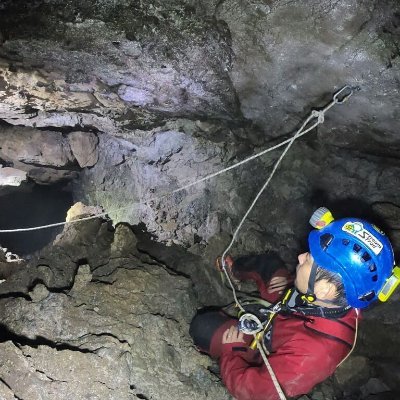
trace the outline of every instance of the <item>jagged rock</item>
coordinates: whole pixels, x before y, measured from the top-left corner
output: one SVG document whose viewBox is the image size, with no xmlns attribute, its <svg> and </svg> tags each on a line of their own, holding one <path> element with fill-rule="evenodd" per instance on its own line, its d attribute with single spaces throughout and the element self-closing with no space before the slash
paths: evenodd
<svg viewBox="0 0 400 400">
<path fill-rule="evenodd" d="M 58 280 L 57 288 L 48 284 L 44 274 L 38 271 L 44 267 L 36 263 L 45 259 L 50 270 L 72 269 L 50 250 L 44 252 L 37 261 L 32 260 L 24 272 L 29 278 L 16 282 L 6 282 L 1 286 L 3 295 L 0 299 L 0 308 L 3 330 L 1 348 L 7 363 L 0 363 L 0 379 L 14 395 L 27 400 L 36 399 L 39 394 L 45 400 L 79 398 L 118 399 L 146 398 L 161 399 L 181 399 L 229 398 L 222 385 L 206 368 L 211 365 L 209 359 L 199 354 L 193 346 L 188 333 L 188 325 L 196 309 L 196 300 L 190 279 L 171 270 L 140 251 L 132 252 L 132 240 L 124 240 L 118 244 L 113 243 L 108 262 L 104 259 L 101 270 L 91 264 L 90 253 L 85 256 L 90 263 L 73 268 L 74 282 L 67 283 Z M 98 248 L 102 236 L 106 236 L 102 243 L 111 246 L 108 235 L 97 221 L 80 222 L 79 230 L 75 225 L 67 226 L 57 246 L 68 254 L 73 245 L 73 236 L 77 247 L 72 257 L 83 256 L 87 247 L 81 243 L 85 241 L 85 226 L 91 232 L 98 230 L 96 244 Z M 118 227 L 114 242 L 124 238 L 127 228 L 122 225 Z M 30 283 L 39 279 L 47 285 L 37 284 L 29 291 Z M 12 296 L 17 292 L 28 293 L 26 297 Z M 67 235 L 72 229 L 73 235 Z"/>
<path fill-rule="evenodd" d="M 8 278 L 20 269 L 26 264 L 25 260 L 20 258 L 18 255 L 8 252 L 6 248 L 0 247 L 0 278 L 5 279 L 3 278 Z"/>
<path fill-rule="evenodd" d="M 0 127 L 0 157 L 21 171 L 19 174 L 25 173 L 28 177 L 41 184 L 52 184 L 67 179 L 71 179 L 76 175 L 73 166 L 75 159 L 72 153 L 68 140 L 64 138 L 62 134 L 58 132 L 44 131 L 23 127 Z"/>
<path fill-rule="evenodd" d="M 361 387 L 361 392 L 363 397 L 367 397 L 369 395 L 374 395 L 390 391 L 389 387 L 384 383 L 380 380 L 376 378 L 370 378 L 366 384 Z"/>
<path fill-rule="evenodd" d="M 89 282 L 91 282 L 93 276 L 91 272 L 90 265 L 86 264 L 79 266 L 79 267 L 76 274 L 71 292 L 78 292 L 83 290 L 85 286 L 87 286 Z"/>
<path fill-rule="evenodd" d="M 399 391 L 400 373 L 400 368 L 399 364 L 395 361 L 381 360 L 377 360 L 376 364 L 379 375 L 388 386 L 394 391 Z"/>
<path fill-rule="evenodd" d="M 19 162 L 17 166 L 31 164 L 38 166 L 65 167 L 74 160 L 68 142 L 61 133 L 46 131 L 41 131 L 34 129 L 22 127 L 16 127 L 4 128 L 0 137 L 1 157 L 12 162 Z"/>
<path fill-rule="evenodd" d="M 84 218 L 92 216 L 100 215 L 100 214 L 104 213 L 104 210 L 99 207 L 92 206 L 88 206 L 84 204 L 81 202 L 77 202 L 68 210 L 66 218 L 66 222 L 70 222 Z"/>
<path fill-rule="evenodd" d="M 93 134 L 89 132 L 73 132 L 68 135 L 68 139 L 72 153 L 81 168 L 91 167 L 97 163 L 98 157 L 98 149 L 97 151 L 98 138 Z"/>
<path fill-rule="evenodd" d="M 320 384 L 317 388 L 313 390 L 310 396 L 312 400 L 336 400 L 338 397 L 336 393 L 335 392 L 336 388 L 332 385 L 331 381 L 327 381 Z"/>
<path fill-rule="evenodd" d="M 29 295 L 32 301 L 35 302 L 39 302 L 45 299 L 49 294 L 50 293 L 45 285 L 39 283 L 34 286 L 34 287 L 29 293 Z"/>
<path fill-rule="evenodd" d="M 352 356 L 347 359 L 336 371 L 334 375 L 338 388 L 342 391 L 346 393 L 350 392 L 356 388 L 358 389 L 362 383 L 367 382 L 372 370 L 369 359 L 367 357 L 359 356 Z"/>
</svg>

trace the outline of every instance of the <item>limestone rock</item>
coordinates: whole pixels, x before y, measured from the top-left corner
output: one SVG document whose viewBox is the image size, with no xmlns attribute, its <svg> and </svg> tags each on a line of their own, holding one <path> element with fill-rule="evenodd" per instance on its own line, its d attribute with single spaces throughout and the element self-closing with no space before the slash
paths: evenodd
<svg viewBox="0 0 400 400">
<path fill-rule="evenodd" d="M 18 161 L 27 164 L 31 164 L 43 166 L 64 167 L 73 160 L 73 157 L 68 142 L 63 137 L 61 133 L 37 130 L 28 128 L 17 127 L 13 127 L 7 129 L 3 128 L 0 138 L 1 156 L 6 159 L 12 161 Z"/>
<path fill-rule="evenodd" d="M 11 391 L 17 398 L 55 400 L 75 398 L 86 398 L 115 400 L 139 398 L 148 398 L 168 400 L 185 399 L 226 399 L 230 398 L 221 384 L 207 369 L 211 362 L 195 350 L 188 334 L 188 325 L 197 308 L 191 281 L 138 251 L 131 255 L 130 241 L 125 241 L 125 245 L 113 247 L 118 249 L 118 259 L 103 260 L 103 268 L 97 269 L 87 264 L 75 268 L 74 284 L 69 283 L 69 290 L 64 282 L 59 281 L 57 289 L 42 290 L 45 286 L 38 283 L 30 293 L 30 298 L 7 296 L 0 298 L 4 341 L 0 345 L 5 362 L 0 363 L 0 376 L 8 391 L 0 387 L 7 397 Z M 38 272 L 45 267 L 33 259 L 25 274 L 31 275 L 28 281 L 18 280 L 19 290 L 12 281 L 0 285 L 4 294 L 8 290 L 22 292 L 32 284 L 28 282 L 46 278 Z M 53 250 L 41 253 L 40 262 L 45 260 L 50 269 L 63 269 L 62 262 Z M 60 242 L 58 246 L 68 253 L 72 243 Z M 96 226 L 101 231 L 101 225 L 93 225 L 94 221 L 85 223 L 92 229 Z M 75 241 L 79 249 L 85 236 Z M 122 226 L 116 240 L 121 239 L 124 231 Z M 64 269 L 72 269 L 66 263 Z M 81 234 L 85 225 L 80 225 Z M 92 262 L 88 253 L 87 259 Z"/>
<path fill-rule="evenodd" d="M 49 294 L 49 292 L 46 286 L 40 283 L 39 283 L 35 285 L 35 286 L 29 293 L 29 295 L 33 302 L 39 302 L 45 299 Z"/>
<path fill-rule="evenodd" d="M 68 136 L 70 147 L 73 155 L 81 168 L 91 167 L 97 163 L 98 157 L 98 151 L 97 149 L 98 139 L 93 133 L 87 132 L 71 132 Z"/>
<path fill-rule="evenodd" d="M 14 386 L 22 386 L 16 396 L 24 398 L 60 393 L 63 397 L 74 384 L 63 382 L 62 370 L 51 373 L 51 367 L 78 352 L 74 365 L 87 365 L 101 355 L 108 368 L 130 370 L 120 374 L 125 392 L 115 390 L 105 376 L 97 394 L 88 393 L 80 383 L 78 396 L 160 398 L 155 382 L 144 384 L 144 369 L 162 383 L 173 380 L 176 398 L 203 397 L 222 399 L 228 396 L 206 369 L 206 359 L 196 354 L 184 369 L 186 350 L 191 351 L 186 331 L 189 312 L 201 304 L 219 304 L 232 297 L 219 283 L 217 273 L 209 264 L 227 243 L 281 153 L 277 151 L 194 186 L 186 186 L 288 138 L 314 107 L 319 109 L 331 102 L 333 93 L 346 84 L 361 87 L 343 104 L 331 107 L 322 126 L 295 142 L 242 228 L 232 249 L 233 255 L 276 250 L 288 266 L 295 267 L 297 253 L 304 250 L 308 218 L 317 206 L 329 206 L 337 218 L 344 216 L 370 217 L 388 233 L 397 249 L 400 245 L 398 210 L 400 205 L 398 156 L 400 148 L 398 79 L 400 67 L 399 46 L 400 6 L 397 0 L 309 0 L 290 1 L 234 0 L 206 0 L 61 2 L 57 0 L 20 2 L 3 0 L 0 6 L 0 163 L 27 173 L 27 178 L 39 184 L 69 183 L 75 200 L 103 209 L 114 218 L 115 227 L 99 218 L 90 222 L 71 224 L 55 241 L 50 252 L 44 252 L 25 269 L 19 269 L 0 286 L 0 306 L 17 332 L 7 332 L 2 345 L 16 343 L 24 323 L 43 334 L 50 332 L 55 337 L 29 337 L 20 347 L 3 349 L 22 376 L 6 377 Z M 360 357 L 398 362 L 398 294 L 382 307 L 367 311 L 360 329 Z M 167 365 L 157 369 L 155 352 L 151 348 L 151 367 L 146 362 L 146 347 L 132 353 L 132 342 L 155 347 Z M 360 383 L 351 370 L 349 381 L 338 371 L 339 383 L 350 392 Z M 165 289 L 159 280 L 170 286 L 171 314 L 156 292 Z M 145 225 L 153 236 L 135 235 L 127 223 Z M 165 329 L 178 344 L 168 342 L 156 328 L 157 343 L 151 339 L 154 326 Z M 353 368 L 368 382 L 370 370 L 358 359 Z M 20 313 L 17 323 L 6 306 L 28 312 L 30 322 Z M 35 297 L 35 287 L 42 281 L 50 295 Z M 129 316 L 120 323 L 110 309 L 110 304 Z M 45 353 L 51 363 L 23 364 Z M 177 301 L 185 301 L 184 318 L 177 314 Z M 65 311 L 66 322 L 50 311 L 52 307 Z M 0 396 L 10 397 L 9 388 L 0 381 Z M 151 315 L 139 304 L 155 302 Z M 51 313 L 52 330 L 41 314 Z M 126 354 L 128 361 L 106 358 Z M 319 390 L 318 396 L 329 397 L 331 392 Z M 153 300 L 143 293 L 149 286 Z M 71 329 L 74 335 L 57 337 Z M 179 245 L 192 249 L 190 256 Z M 133 302 L 129 311 L 123 300 Z M 168 251 L 160 242 L 171 244 Z M 29 301 L 31 291 L 37 301 Z M 131 315 L 137 308 L 142 314 Z"/>
<path fill-rule="evenodd" d="M 88 206 L 84 204 L 81 202 L 77 202 L 68 210 L 66 218 L 66 222 L 70 222 L 79 219 L 87 217 L 96 215 L 104 213 L 103 212 L 103 210 L 99 207 L 92 206 Z"/>
</svg>

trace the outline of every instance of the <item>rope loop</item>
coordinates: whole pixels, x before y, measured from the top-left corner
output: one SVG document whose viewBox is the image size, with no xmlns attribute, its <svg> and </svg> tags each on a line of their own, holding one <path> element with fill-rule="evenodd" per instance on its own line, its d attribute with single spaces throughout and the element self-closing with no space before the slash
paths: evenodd
<svg viewBox="0 0 400 400">
<path fill-rule="evenodd" d="M 325 115 L 324 117 L 325 112 L 323 111 L 313 110 L 311 114 L 312 117 L 317 119 L 318 123 L 319 124 L 320 124 L 324 123 L 325 119 Z"/>
</svg>

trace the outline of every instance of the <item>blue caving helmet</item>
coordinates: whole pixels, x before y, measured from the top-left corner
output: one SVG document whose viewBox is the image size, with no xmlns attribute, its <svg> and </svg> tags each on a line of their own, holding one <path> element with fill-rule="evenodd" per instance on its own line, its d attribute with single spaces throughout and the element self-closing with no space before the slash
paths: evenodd
<svg viewBox="0 0 400 400">
<path fill-rule="evenodd" d="M 350 306 L 356 308 L 365 308 L 377 299 L 379 293 L 392 273 L 394 265 L 394 256 L 392 246 L 386 235 L 378 228 L 365 220 L 354 218 L 347 218 L 334 221 L 331 213 L 325 208 L 320 208 L 313 215 L 309 222 L 317 229 L 310 232 L 308 239 L 310 252 L 317 265 L 340 276 L 344 285 L 347 301 Z M 314 283 L 310 285 L 313 289 Z M 313 279 L 315 280 L 315 271 Z"/>
</svg>

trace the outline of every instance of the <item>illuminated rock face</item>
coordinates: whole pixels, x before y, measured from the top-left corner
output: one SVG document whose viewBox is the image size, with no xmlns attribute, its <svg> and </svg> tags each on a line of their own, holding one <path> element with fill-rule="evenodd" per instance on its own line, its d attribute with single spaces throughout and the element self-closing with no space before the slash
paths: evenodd
<svg viewBox="0 0 400 400">
<path fill-rule="evenodd" d="M 176 190 L 277 143 L 298 128 L 312 108 L 321 108 L 331 101 L 333 93 L 346 84 L 361 87 L 346 103 L 331 108 L 323 125 L 294 145 L 243 227 L 231 252 L 235 254 L 276 250 L 289 267 L 295 266 L 297 253 L 304 250 L 308 218 L 317 206 L 328 206 L 337 217 L 348 215 L 370 218 L 389 233 L 396 249 L 400 248 L 399 133 L 400 124 L 398 87 L 400 6 L 398 0 L 289 1 L 255 0 L 87 1 L 1 1 L 0 8 L 0 161 L 7 185 L 1 188 L 2 199 L 10 202 L 9 171 L 14 168 L 11 181 L 16 192 L 33 183 L 43 185 L 64 184 L 76 200 L 106 210 L 115 222 L 143 223 L 156 239 L 147 243 L 146 252 L 155 251 L 162 241 L 174 249 L 164 264 L 187 275 L 203 293 L 198 302 L 189 300 L 189 307 L 230 301 L 209 268 L 215 256 L 224 250 L 234 230 L 268 176 L 282 148 L 218 177 L 171 195 Z M 25 290 L 8 280 L 4 294 L 23 292 L 33 300 L 10 299 L 13 307 L 33 314 L 36 306 L 65 308 L 69 319 L 77 301 L 86 301 L 85 288 L 92 294 L 96 268 L 106 264 L 111 251 L 104 236 L 90 233 L 102 243 L 95 256 L 87 246 L 73 262 L 64 257 L 59 268 L 36 264 L 40 282 L 36 285 L 22 274 L 18 277 Z M 133 382 L 118 356 L 140 338 L 117 331 L 91 331 L 90 344 L 74 361 L 73 366 L 92 364 L 101 369 L 99 399 L 107 398 L 115 386 L 103 373 L 105 369 L 117 369 L 122 386 L 129 382 L 130 389 L 115 392 L 116 398 L 168 398 L 142 383 Z M 38 385 L 47 382 L 43 390 L 69 393 L 69 384 L 61 385 L 66 376 L 48 374 L 53 365 L 65 365 L 78 339 L 62 337 L 62 353 L 55 351 L 57 338 L 51 330 L 50 342 L 25 343 L 25 356 L 8 341 L 2 343 L 4 352 L 17 359 L 13 371 L 33 372 Z M 397 344 L 394 324 L 378 323 L 380 317 L 372 314 L 371 320 L 366 319 L 366 329 L 380 344 L 392 341 L 391 353 Z M 92 350 L 96 340 L 110 339 L 114 358 L 102 368 Z M 208 371 L 197 371 L 200 397 L 211 386 L 209 398 L 226 398 L 220 386 L 210 383 Z M 386 369 L 385 382 L 395 388 L 397 374 L 388 350 L 383 361 L 373 365 L 381 375 Z M 13 392 L 24 400 L 33 386 L 24 386 L 24 376 L 2 391 L 0 397 L 13 398 Z M 142 279 L 143 272 L 106 270 L 118 282 Z M 197 264 L 175 244 L 184 246 L 206 263 L 191 273 L 182 269 Z M 368 352 L 372 344 L 363 336 L 360 366 L 367 357 L 379 358 L 379 352 Z M 108 311 L 93 326 L 117 322 Z M 68 255 L 80 237 L 72 233 L 65 236 L 69 239 Z M 111 297 L 120 295 L 119 289 L 100 283 L 95 288 L 110 289 Z M 188 345 L 186 336 L 177 348 L 176 362 Z M 191 390 L 173 393 L 178 397 L 197 395 Z M 41 226 L 50 212 L 36 213 Z M 358 376 L 343 380 L 343 373 L 338 383 L 359 382 Z M 189 291 L 186 279 L 179 280 L 179 289 Z M 326 386 L 315 398 L 329 398 Z M 113 265 L 125 267 L 124 260 L 116 258 Z M 136 290 L 129 281 L 122 291 Z M 170 280 L 156 266 L 160 279 Z M 88 267 L 76 275 L 79 263 Z M 34 366 L 26 364 L 29 357 L 36 359 Z M 44 358 L 52 359 L 48 366 L 42 364 Z M 46 371 L 42 376 L 33 370 Z"/>
<path fill-rule="evenodd" d="M 18 186 L 27 179 L 26 174 L 27 173 L 14 168 L 6 167 L 4 168 L 0 168 L 0 186 Z"/>
</svg>

